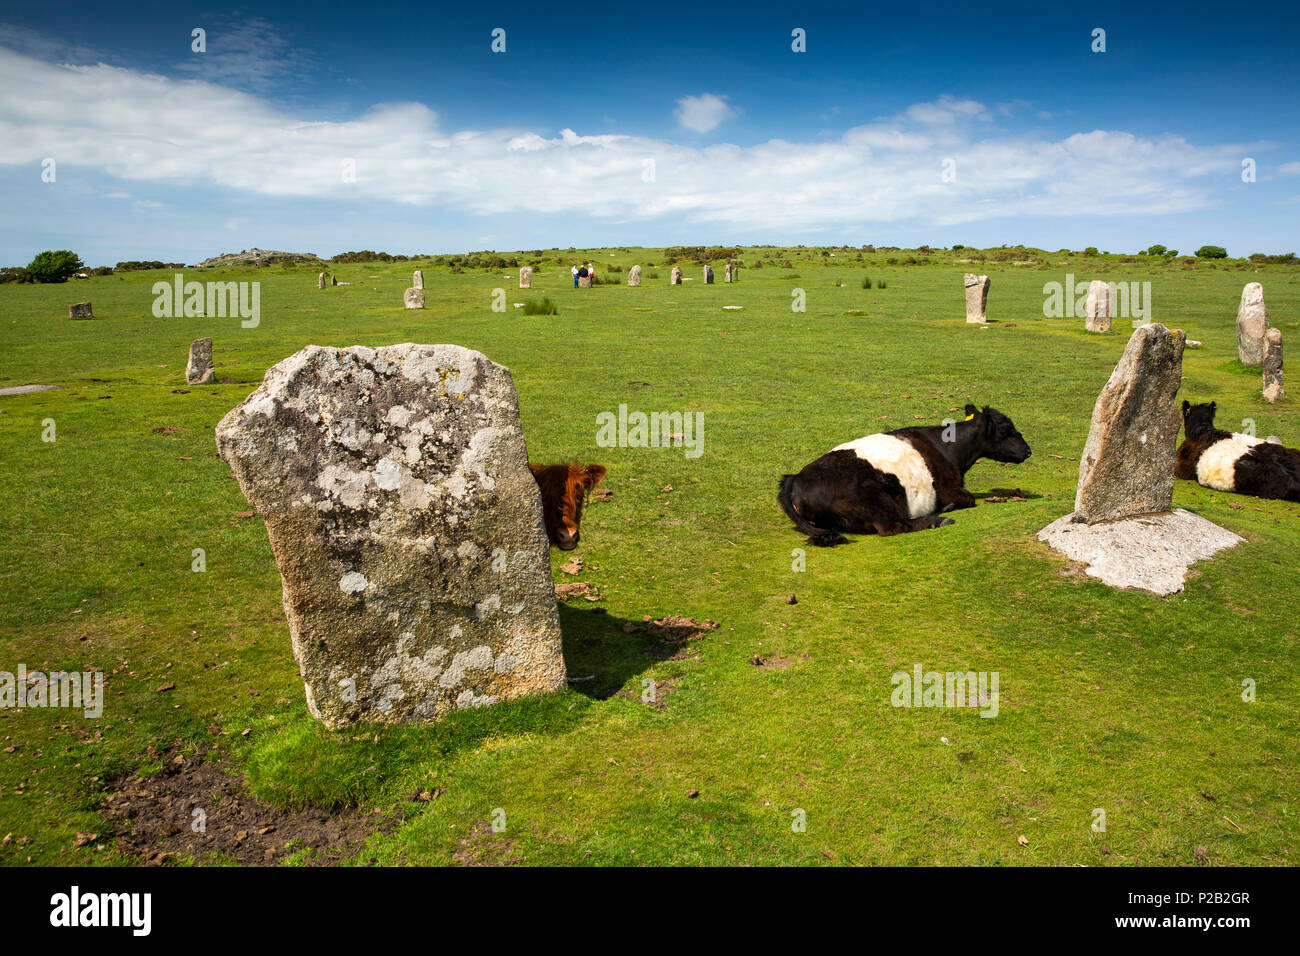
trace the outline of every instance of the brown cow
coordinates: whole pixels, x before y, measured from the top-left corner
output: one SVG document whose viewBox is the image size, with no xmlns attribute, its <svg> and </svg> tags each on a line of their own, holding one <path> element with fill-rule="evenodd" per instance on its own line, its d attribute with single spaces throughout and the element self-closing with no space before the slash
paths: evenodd
<svg viewBox="0 0 1300 956">
<path fill-rule="evenodd" d="M 541 491 L 546 532 L 551 545 L 565 551 L 573 550 L 579 542 L 579 525 L 586 492 L 600 483 L 606 473 L 606 467 L 596 464 L 581 465 L 571 464 L 540 465 L 529 463 Z"/>
</svg>

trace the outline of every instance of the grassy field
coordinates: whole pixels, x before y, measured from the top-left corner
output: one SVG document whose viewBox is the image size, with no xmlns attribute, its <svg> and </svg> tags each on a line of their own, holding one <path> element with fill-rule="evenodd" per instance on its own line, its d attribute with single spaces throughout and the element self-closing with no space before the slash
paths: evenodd
<svg viewBox="0 0 1300 956">
<path fill-rule="evenodd" d="M 133 863 L 121 823 L 99 813 L 129 774 L 162 772 L 195 753 L 244 775 L 251 794 L 276 806 L 388 821 L 336 856 L 259 834 L 278 862 L 519 863 L 1294 865 L 1300 840 L 1300 681 L 1297 677 L 1300 509 L 1177 483 L 1174 501 L 1249 540 L 1194 569 L 1185 592 L 1166 599 L 1110 589 L 1085 577 L 1033 538 L 1037 529 L 1070 510 L 1092 406 L 1129 337 L 1126 319 L 1109 336 L 1086 335 L 1081 318 L 1043 318 L 1043 283 L 1075 277 L 1151 281 L 1152 318 L 1205 343 L 1185 354 L 1182 398 L 1219 402 L 1219 425 L 1300 442 L 1297 404 L 1264 405 L 1259 374 L 1236 361 L 1234 318 L 1243 283 L 1263 281 L 1272 324 L 1300 344 L 1300 267 L 1047 255 L 970 263 L 943 251 L 910 266 L 902 253 L 745 249 L 740 284 L 704 286 L 699 264 L 682 264 L 691 282 L 672 288 L 662 249 L 520 253 L 520 265 L 537 262 L 532 291 L 518 291 L 514 269 L 452 271 L 426 261 L 344 264 L 330 270 L 351 286 L 316 290 L 316 266 L 187 270 L 187 278 L 261 281 L 261 324 L 245 330 L 236 319 L 154 318 L 151 284 L 170 273 L 130 273 L 52 286 L 0 285 L 0 386 L 55 384 L 62 390 L 0 398 L 0 669 L 105 670 L 105 715 L 96 721 L 65 710 L 0 710 L 0 864 Z M 463 344 L 512 369 L 531 459 L 600 461 L 613 497 L 588 506 L 580 550 L 586 569 L 556 579 L 592 582 L 603 600 L 561 604 L 569 691 L 456 716 L 432 727 L 325 732 L 306 713 L 266 534 L 215 452 L 212 427 L 279 361 L 304 346 L 410 342 Z M 1009 413 L 1035 452 L 1024 465 L 977 464 L 966 483 L 975 494 L 1021 488 L 1026 497 L 957 512 L 954 527 L 808 553 L 774 501 L 778 480 L 844 440 L 913 423 L 936 424 L 970 401 Z M 995 720 L 961 709 L 891 707 L 891 673 L 924 669 L 999 672 L 1001 699 Z M 634 410 L 704 412 L 704 450 L 595 447 L 596 416 L 624 403 Z M 652 635 L 623 627 L 674 614 L 720 624 L 667 659 Z M 645 267 L 644 285 L 572 289 L 570 263 Z M 213 335 L 219 386 L 187 388 L 183 379 L 189 340 Z M 962 272 L 990 274 L 989 330 L 964 324 Z M 404 311 L 400 297 L 414 267 L 424 268 L 427 309 Z M 546 296 L 559 314 L 525 316 L 512 303 Z M 67 304 L 92 299 L 95 321 L 68 321 Z M 644 680 L 658 681 L 659 707 L 640 703 Z M 206 572 L 191 571 L 193 548 L 206 550 Z M 506 289 L 506 312 L 491 311 L 495 288 Z M 1244 679 L 1256 681 L 1258 701 L 1242 702 Z M 805 290 L 806 312 L 791 311 L 793 289 Z M 1106 810 L 1106 832 L 1093 832 L 1094 808 Z M 41 441 L 46 419 L 54 419 L 57 441 Z M 203 808 L 217 829 L 224 803 Z"/>
</svg>

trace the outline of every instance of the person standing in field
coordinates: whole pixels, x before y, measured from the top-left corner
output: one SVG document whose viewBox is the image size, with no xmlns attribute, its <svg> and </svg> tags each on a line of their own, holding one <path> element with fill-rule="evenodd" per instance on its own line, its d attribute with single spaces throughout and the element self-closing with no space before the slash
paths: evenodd
<svg viewBox="0 0 1300 956">
<path fill-rule="evenodd" d="M 579 269 L 575 264 L 571 269 L 573 280 L 573 287 L 578 288 Z"/>
</svg>

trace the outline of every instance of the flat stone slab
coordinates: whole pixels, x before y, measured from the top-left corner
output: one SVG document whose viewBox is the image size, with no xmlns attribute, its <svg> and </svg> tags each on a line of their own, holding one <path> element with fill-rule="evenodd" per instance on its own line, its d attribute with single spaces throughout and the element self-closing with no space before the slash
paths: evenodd
<svg viewBox="0 0 1300 956">
<path fill-rule="evenodd" d="M 25 385 L 12 387 L 0 388 L 0 396 L 26 394 L 61 389 L 63 386 L 51 385 Z"/>
<path fill-rule="evenodd" d="M 1088 565 L 1085 573 L 1115 588 L 1139 588 L 1161 596 L 1182 592 L 1187 570 L 1193 564 L 1244 541 L 1242 537 L 1183 509 L 1175 509 L 1166 513 L 1133 517 L 1093 524 L 1075 522 L 1073 514 L 1063 516 L 1040 530 L 1037 537 L 1068 558 Z"/>
</svg>

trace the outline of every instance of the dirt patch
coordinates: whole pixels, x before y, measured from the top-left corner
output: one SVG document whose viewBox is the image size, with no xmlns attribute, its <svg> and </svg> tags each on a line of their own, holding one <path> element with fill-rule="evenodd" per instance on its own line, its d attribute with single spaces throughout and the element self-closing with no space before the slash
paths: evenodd
<svg viewBox="0 0 1300 956">
<path fill-rule="evenodd" d="M 99 811 L 120 851 L 151 865 L 162 865 L 179 854 L 201 860 L 214 852 L 245 865 L 272 866 L 306 846 L 318 851 L 310 865 L 328 865 L 355 854 L 374 832 L 388 832 L 401 821 L 401 813 L 365 814 L 354 809 L 332 812 L 317 809 L 286 811 L 248 793 L 242 777 L 227 771 L 225 758 L 204 761 L 207 748 L 189 756 L 169 751 L 162 772 L 146 777 L 133 775 L 114 782 Z"/>
<path fill-rule="evenodd" d="M 172 425 L 168 425 L 152 429 L 151 434 L 174 434 L 188 431 L 184 427 Z"/>
<path fill-rule="evenodd" d="M 453 855 L 453 860 L 464 866 L 514 866 L 523 863 L 523 858 L 514 854 L 514 841 L 494 832 L 490 821 L 482 821 L 472 826 L 469 834 L 460 841 L 457 850 Z"/>
<path fill-rule="evenodd" d="M 587 582 L 564 582 L 553 585 L 556 601 L 565 601 L 575 597 L 582 597 L 591 602 L 602 600 L 601 596 L 597 593 L 598 585 Z"/>
<path fill-rule="evenodd" d="M 664 712 L 667 708 L 667 697 L 675 691 L 674 681 L 670 680 L 664 681 L 655 681 L 655 691 L 653 700 L 645 700 L 645 692 L 649 688 L 645 688 L 639 683 L 634 686 L 624 688 L 612 696 L 645 705 Z"/>
<path fill-rule="evenodd" d="M 994 488 L 983 494 L 975 497 L 990 503 L 1017 502 L 1025 501 L 1028 496 L 1025 492 L 1019 489 Z"/>
<path fill-rule="evenodd" d="M 663 660 L 675 660 L 692 656 L 691 644 L 719 626 L 718 622 L 708 620 L 701 622 L 688 617 L 670 616 L 651 621 L 647 618 L 644 629 L 659 638 L 659 643 L 646 648 L 646 653 L 653 657 Z"/>
<path fill-rule="evenodd" d="M 795 664 L 795 658 L 782 656 L 779 653 L 766 657 L 756 654 L 750 659 L 749 663 L 763 670 L 784 670 Z"/>
</svg>

